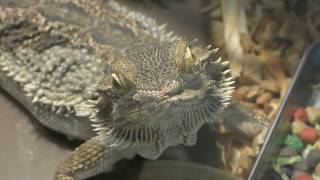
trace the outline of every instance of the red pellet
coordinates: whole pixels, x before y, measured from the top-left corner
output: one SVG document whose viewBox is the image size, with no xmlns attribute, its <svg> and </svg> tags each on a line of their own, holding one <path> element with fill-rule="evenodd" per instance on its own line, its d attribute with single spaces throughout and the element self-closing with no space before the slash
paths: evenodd
<svg viewBox="0 0 320 180">
<path fill-rule="evenodd" d="M 307 128 L 303 129 L 300 133 L 300 138 L 301 138 L 303 142 L 307 143 L 312 144 L 317 140 L 318 136 L 318 131 L 314 128 L 308 127 L 310 128 Z"/>
<path fill-rule="evenodd" d="M 301 175 L 295 178 L 297 179 L 294 180 L 313 180 L 313 177 L 308 175 Z"/>
<path fill-rule="evenodd" d="M 304 108 L 301 108 L 297 109 L 294 113 L 294 120 L 300 120 L 306 122 L 308 121 L 308 117 L 307 113 Z"/>
</svg>

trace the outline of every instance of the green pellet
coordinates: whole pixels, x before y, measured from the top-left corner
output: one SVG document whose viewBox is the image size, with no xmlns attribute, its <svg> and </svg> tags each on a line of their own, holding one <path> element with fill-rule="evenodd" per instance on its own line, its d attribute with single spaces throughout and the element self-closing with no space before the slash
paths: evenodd
<svg viewBox="0 0 320 180">
<path fill-rule="evenodd" d="M 301 152 L 303 150 L 304 146 L 302 141 L 299 137 L 292 135 L 289 134 L 286 138 L 284 142 L 285 145 L 287 146 L 295 149 L 299 152 Z"/>
</svg>

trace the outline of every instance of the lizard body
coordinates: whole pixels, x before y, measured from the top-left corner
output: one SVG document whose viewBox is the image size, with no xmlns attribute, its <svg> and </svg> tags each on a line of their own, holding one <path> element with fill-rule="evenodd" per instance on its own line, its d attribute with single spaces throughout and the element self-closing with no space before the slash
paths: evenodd
<svg viewBox="0 0 320 180">
<path fill-rule="evenodd" d="M 0 85 L 32 113 L 40 123 L 60 133 L 86 141 L 69 156 L 58 168 L 54 176 L 54 180 L 65 180 L 84 179 L 109 170 L 116 161 L 126 158 L 131 158 L 137 154 L 149 159 L 156 159 L 168 147 L 180 144 L 191 145 L 196 143 L 196 133 L 203 124 L 217 121 L 223 110 L 230 102 L 234 82 L 228 68 L 228 63 L 216 58 L 212 49 L 190 46 L 185 40 L 167 32 L 153 20 L 142 14 L 130 10 L 114 1 L 57 0 L 53 1 L 39 0 L 0 0 Z"/>
</svg>

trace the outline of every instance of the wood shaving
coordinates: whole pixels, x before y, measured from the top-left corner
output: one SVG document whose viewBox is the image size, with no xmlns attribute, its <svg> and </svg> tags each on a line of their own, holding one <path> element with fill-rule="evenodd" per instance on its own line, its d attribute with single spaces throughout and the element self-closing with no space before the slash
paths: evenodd
<svg viewBox="0 0 320 180">
<path fill-rule="evenodd" d="M 255 112 L 265 114 L 271 121 L 274 119 L 282 101 L 286 94 L 292 77 L 306 48 L 315 41 L 320 39 L 320 0 L 314 0 L 297 1 L 275 0 L 211 0 L 212 4 L 212 20 L 210 26 L 212 30 L 212 42 L 221 49 L 227 59 L 231 59 L 231 67 L 233 75 L 237 78 L 238 86 L 234 93 L 234 99 L 240 101 L 246 106 L 253 109 Z M 224 146 L 225 164 L 226 168 L 234 174 L 241 175 L 245 177 L 249 172 L 255 156 L 259 150 L 264 138 L 258 137 L 252 142 L 240 144 L 229 136 L 227 141 L 222 140 L 220 145 Z M 248 149 L 252 150 L 253 154 L 249 153 Z M 242 164 L 241 162 L 250 163 L 248 164 Z"/>
</svg>

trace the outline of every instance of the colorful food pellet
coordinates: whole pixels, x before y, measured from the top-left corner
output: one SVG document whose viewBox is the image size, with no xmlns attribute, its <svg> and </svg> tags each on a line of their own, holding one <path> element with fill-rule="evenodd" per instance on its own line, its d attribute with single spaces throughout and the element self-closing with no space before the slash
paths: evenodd
<svg viewBox="0 0 320 180">
<path fill-rule="evenodd" d="M 320 176 L 320 164 L 317 164 L 314 171 L 315 175 Z"/>
<path fill-rule="evenodd" d="M 307 161 L 304 159 L 302 161 L 298 162 L 293 165 L 294 169 L 302 171 L 307 171 L 309 168 Z"/>
<path fill-rule="evenodd" d="M 302 157 L 300 156 L 295 156 L 293 157 L 278 157 L 277 160 L 277 164 L 281 166 L 288 165 L 290 165 L 298 162 L 302 160 Z"/>
<path fill-rule="evenodd" d="M 297 176 L 295 180 L 313 180 L 313 177 L 309 175 L 299 175 L 301 176 Z"/>
<path fill-rule="evenodd" d="M 311 150 L 307 157 L 307 160 L 306 158 L 309 167 L 313 168 L 318 164 L 320 163 L 320 150 L 313 149 L 315 150 Z"/>
<path fill-rule="evenodd" d="M 316 149 L 320 149 L 320 140 L 318 139 L 313 145 L 315 148 Z"/>
<path fill-rule="evenodd" d="M 296 156 L 298 155 L 297 151 L 293 148 L 289 147 L 286 147 L 282 148 L 279 154 L 280 157 L 291 157 Z"/>
<path fill-rule="evenodd" d="M 306 122 L 308 121 L 308 117 L 307 113 L 304 108 L 300 108 L 296 110 L 294 114 L 294 120 L 300 120 Z"/>
<path fill-rule="evenodd" d="M 291 124 L 291 130 L 292 134 L 297 136 L 301 134 L 299 133 L 304 129 L 308 127 L 303 121 L 293 121 Z"/>
<path fill-rule="evenodd" d="M 287 180 L 315 180 L 320 179 L 320 113 L 320 109 L 312 107 L 306 108 L 298 108 L 293 114 L 293 121 L 291 121 L 291 133 L 284 139 L 283 146 L 279 153 L 274 165 L 274 170 L 280 175 L 282 179 Z"/>
<path fill-rule="evenodd" d="M 308 176 L 309 174 L 303 171 L 298 170 L 294 170 L 291 177 L 292 180 L 296 180 L 298 178 L 296 177 L 303 176 Z"/>
<path fill-rule="evenodd" d="M 300 152 L 302 150 L 303 150 L 304 145 L 303 144 L 303 143 L 299 137 L 292 135 L 288 135 L 285 140 L 284 143 L 287 146 L 293 148 L 297 151 Z"/>
<path fill-rule="evenodd" d="M 320 109 L 313 107 L 307 107 L 306 110 L 308 118 L 310 123 L 314 125 L 315 124 L 320 122 Z"/>
<path fill-rule="evenodd" d="M 311 128 L 306 128 L 301 131 L 300 134 L 300 138 L 301 138 L 303 142 L 307 143 L 312 144 L 318 139 L 318 131 L 314 128 L 309 127 Z"/>
</svg>

